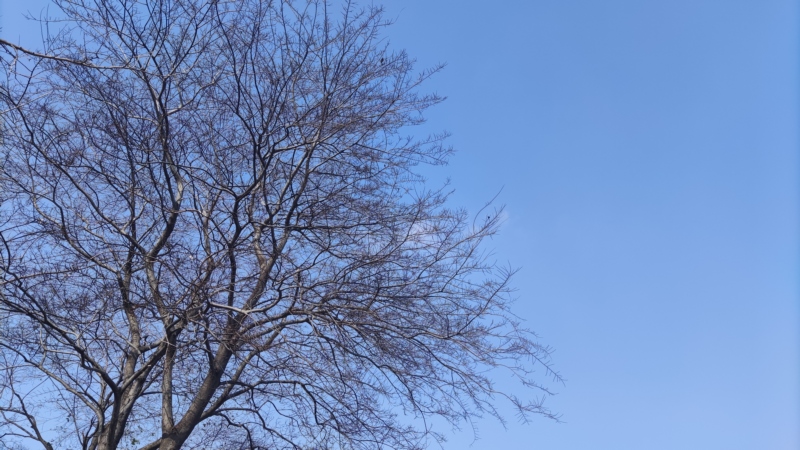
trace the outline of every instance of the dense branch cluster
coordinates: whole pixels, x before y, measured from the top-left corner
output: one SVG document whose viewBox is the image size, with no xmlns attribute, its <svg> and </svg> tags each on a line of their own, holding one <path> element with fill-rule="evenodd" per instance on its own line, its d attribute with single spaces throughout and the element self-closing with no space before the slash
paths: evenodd
<svg viewBox="0 0 800 450">
<path fill-rule="evenodd" d="M 510 273 L 488 263 L 478 245 L 496 230 L 497 215 L 479 223 L 445 206 L 446 194 L 426 189 L 413 167 L 444 162 L 449 153 L 440 135 L 421 140 L 402 137 L 404 128 L 422 122 L 421 112 L 442 99 L 418 93 L 418 87 L 433 71 L 414 76 L 410 58 L 381 44 L 381 10 L 314 1 L 135 0 L 55 0 L 63 15 L 59 30 L 37 51 L 2 40 L 0 179 L 0 441 L 39 444 L 47 448 L 118 449 L 423 448 L 433 436 L 427 419 L 438 415 L 454 423 L 494 410 L 492 400 L 502 395 L 525 413 L 548 413 L 537 400 L 529 404 L 493 388 L 488 369 L 505 368 L 526 387 L 542 388 L 530 377 L 536 364 L 551 377 L 546 352 L 507 310 Z"/>
</svg>

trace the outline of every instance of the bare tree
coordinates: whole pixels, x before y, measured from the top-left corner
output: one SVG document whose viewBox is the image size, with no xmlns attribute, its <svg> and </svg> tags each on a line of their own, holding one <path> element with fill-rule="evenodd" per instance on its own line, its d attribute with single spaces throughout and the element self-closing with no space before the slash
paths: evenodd
<svg viewBox="0 0 800 450">
<path fill-rule="evenodd" d="M 478 245 L 497 230 L 497 214 L 479 222 L 445 206 L 446 194 L 426 188 L 415 166 L 444 163 L 450 152 L 439 135 L 420 140 L 404 137 L 404 130 L 423 121 L 421 113 L 442 98 L 419 93 L 418 86 L 438 68 L 415 75 L 408 55 L 390 51 L 379 35 L 386 24 L 379 9 L 313 0 L 54 0 L 61 12 L 39 51 L 2 40 L 0 194 L 0 442 L 38 442 L 45 448 L 117 449 L 421 448 L 442 437 L 431 429 L 429 418 L 439 416 L 456 425 L 481 414 L 496 414 L 494 399 L 509 399 L 525 418 L 531 413 L 551 414 L 540 404 L 547 391 L 531 377 L 540 363 L 543 376 L 559 378 L 548 366 L 548 353 L 508 310 L 510 272 L 492 264 Z M 490 369 L 504 368 L 527 388 L 531 402 L 494 389 Z"/>
</svg>

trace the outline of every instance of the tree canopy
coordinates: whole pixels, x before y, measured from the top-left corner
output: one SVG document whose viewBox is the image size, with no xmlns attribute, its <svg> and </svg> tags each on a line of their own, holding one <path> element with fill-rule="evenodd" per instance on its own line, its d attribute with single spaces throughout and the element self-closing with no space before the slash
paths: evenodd
<svg viewBox="0 0 800 450">
<path fill-rule="evenodd" d="M 61 12 L 39 50 L 0 40 L 0 107 L 2 130 L 0 184 L 0 438 L 8 448 L 37 442 L 45 448 L 118 449 L 422 448 L 441 438 L 428 419 L 441 416 L 456 425 L 484 413 L 498 415 L 495 400 L 508 399 L 525 419 L 531 412 L 552 416 L 541 404 L 547 393 L 540 378 L 560 378 L 549 367 L 548 352 L 509 310 L 511 271 L 492 263 L 480 243 L 497 231 L 499 214 L 472 216 L 446 205 L 447 192 L 426 186 L 417 167 L 446 162 L 450 152 L 441 134 L 418 139 L 405 135 L 441 97 L 420 92 L 420 85 L 440 68 L 415 73 L 411 57 L 386 45 L 381 8 L 318 1 L 130 0 L 53 0 Z M 492 384 L 493 369 L 505 370 L 527 390 L 518 396 Z"/>
</svg>

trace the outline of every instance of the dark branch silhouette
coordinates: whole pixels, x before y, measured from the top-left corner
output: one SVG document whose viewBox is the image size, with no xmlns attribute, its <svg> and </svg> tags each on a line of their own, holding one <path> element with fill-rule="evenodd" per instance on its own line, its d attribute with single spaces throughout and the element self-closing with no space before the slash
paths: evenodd
<svg viewBox="0 0 800 450">
<path fill-rule="evenodd" d="M 38 443 L 45 448 L 116 449 L 422 448 L 443 437 L 430 428 L 429 417 L 442 417 L 456 425 L 481 414 L 498 415 L 493 402 L 506 398 L 526 417 L 531 413 L 551 414 L 540 404 L 547 392 L 532 376 L 559 379 L 549 368 L 548 353 L 508 310 L 510 273 L 488 261 L 479 244 L 496 231 L 499 213 L 474 224 L 463 211 L 447 208 L 445 192 L 426 188 L 414 167 L 445 162 L 450 152 L 439 135 L 420 140 L 404 137 L 407 127 L 423 123 L 422 112 L 442 98 L 419 93 L 419 85 L 439 68 L 415 75 L 408 55 L 388 49 L 379 36 L 386 24 L 379 9 L 311 1 L 131 0 L 55 0 L 65 19 L 37 51 L 0 40 L 2 54 L 0 174 L 0 442 Z M 494 387 L 490 369 L 505 370 L 526 387 L 531 403 Z"/>
</svg>

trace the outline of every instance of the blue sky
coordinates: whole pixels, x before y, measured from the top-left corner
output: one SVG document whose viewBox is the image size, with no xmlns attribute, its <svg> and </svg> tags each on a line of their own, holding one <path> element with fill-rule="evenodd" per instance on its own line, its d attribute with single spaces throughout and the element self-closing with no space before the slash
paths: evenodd
<svg viewBox="0 0 800 450">
<path fill-rule="evenodd" d="M 559 424 L 542 418 L 523 426 L 510 416 L 507 430 L 492 420 L 478 420 L 479 441 L 468 431 L 452 433 L 445 449 L 612 449 L 794 450 L 800 447 L 800 305 L 798 221 L 799 15 L 798 2 L 786 0 L 602 0 L 541 0 L 486 2 L 443 0 L 394 0 L 385 2 L 388 16 L 397 20 L 385 33 L 393 48 L 405 48 L 418 59 L 420 69 L 445 61 L 449 65 L 426 86 L 450 99 L 428 113 L 429 123 L 418 132 L 446 129 L 453 133 L 451 143 L 458 151 L 450 165 L 429 172 L 433 183 L 451 177 L 454 203 L 475 210 L 502 189 L 498 202 L 506 205 L 508 217 L 500 235 L 490 243 L 499 262 L 518 267 L 516 313 L 553 348 L 556 367 L 568 381 L 548 403 L 565 421 Z M 1 0 L 4 37 L 31 35 L 18 19 L 19 10 L 46 3 Z"/>
<path fill-rule="evenodd" d="M 492 242 L 497 260 L 519 266 L 517 312 L 555 350 L 555 364 L 568 381 L 549 402 L 566 423 L 556 424 L 542 419 L 524 427 L 511 419 L 507 431 L 489 421 L 479 422 L 480 438 L 472 449 L 800 449 L 798 241 L 798 2 L 773 0 L 749 1 L 672 0 L 668 1 L 504 1 L 487 8 L 485 2 L 396 0 L 387 3 L 387 11 L 397 22 L 387 33 L 393 46 L 406 48 L 424 66 L 447 61 L 448 66 L 428 87 L 450 98 L 429 114 L 429 127 L 449 129 L 458 152 L 450 165 L 431 178 L 448 174 L 456 191 L 453 201 L 476 209 L 499 190 L 509 216 L 500 236 Z M 459 449 L 473 441 L 467 432 L 453 436 L 446 449 Z"/>
</svg>

